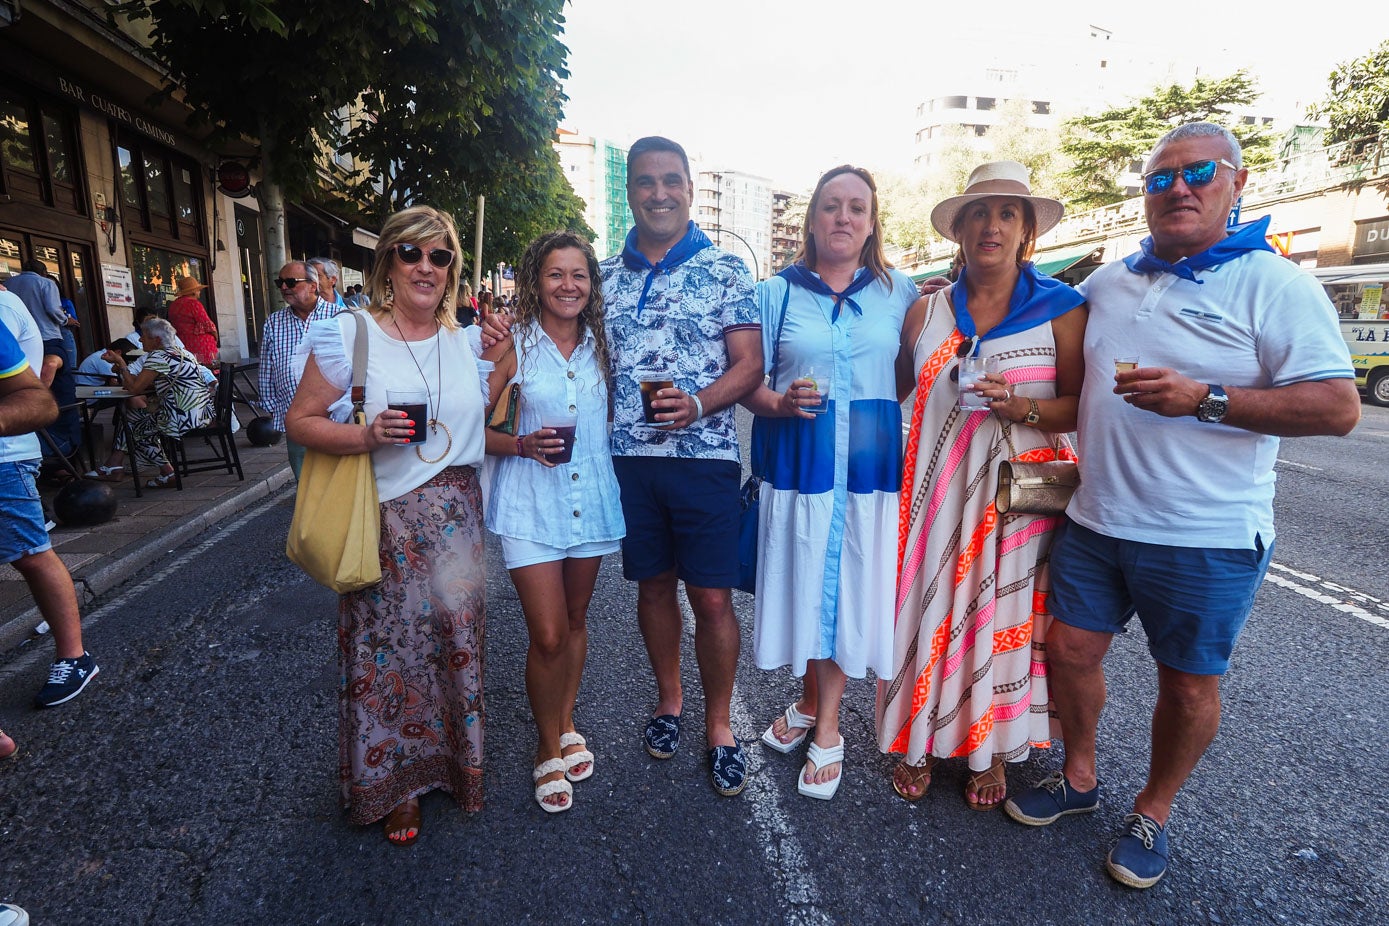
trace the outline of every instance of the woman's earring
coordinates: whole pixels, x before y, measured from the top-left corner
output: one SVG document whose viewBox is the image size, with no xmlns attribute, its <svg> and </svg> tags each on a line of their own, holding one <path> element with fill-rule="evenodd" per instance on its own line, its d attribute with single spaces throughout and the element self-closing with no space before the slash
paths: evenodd
<svg viewBox="0 0 1389 926">
<path fill-rule="evenodd" d="M 385 283 L 383 301 L 383 307 L 390 307 L 393 303 L 393 287 L 391 279 L 387 276 Z"/>
</svg>

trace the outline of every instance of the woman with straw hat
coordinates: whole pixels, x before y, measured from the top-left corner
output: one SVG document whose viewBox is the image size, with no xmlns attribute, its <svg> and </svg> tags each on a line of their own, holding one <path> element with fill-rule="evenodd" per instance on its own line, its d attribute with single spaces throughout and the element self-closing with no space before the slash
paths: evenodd
<svg viewBox="0 0 1389 926">
<path fill-rule="evenodd" d="M 963 795 L 971 809 L 993 810 L 1006 800 L 1005 762 L 1023 761 L 1031 746 L 1047 746 L 1051 738 L 1045 668 L 1046 566 L 1051 536 L 1060 516 L 997 513 L 994 505 L 999 462 L 1015 455 L 1030 460 L 1075 458 L 1064 436 L 1074 429 L 1083 375 L 1082 340 L 1086 318 L 1082 297 L 1067 285 L 1039 273 L 1030 261 L 1037 237 L 1055 226 L 1063 213 L 1059 201 L 1032 195 L 1025 166 L 1002 160 L 975 168 L 963 193 L 935 206 L 931 223 L 941 235 L 958 243 L 963 265 L 955 284 L 916 301 L 905 320 L 897 366 L 899 386 L 915 384 L 916 395 L 908 434 L 899 512 L 898 577 L 892 675 L 879 682 L 877 721 L 880 750 L 903 755 L 893 774 L 893 788 L 908 802 L 924 797 L 937 758 L 964 757 L 970 767 Z M 966 357 L 983 361 L 983 378 L 962 389 L 959 374 Z"/>
<path fill-rule="evenodd" d="M 178 296 L 168 307 L 168 317 L 183 344 L 197 359 L 199 363 L 215 369 L 219 359 L 218 333 L 204 306 L 197 297 L 206 286 L 190 276 L 181 276 L 176 281 Z"/>
</svg>

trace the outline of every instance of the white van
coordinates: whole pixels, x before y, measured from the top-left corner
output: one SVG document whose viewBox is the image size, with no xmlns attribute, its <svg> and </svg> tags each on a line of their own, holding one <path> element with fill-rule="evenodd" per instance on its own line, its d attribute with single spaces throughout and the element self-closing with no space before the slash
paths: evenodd
<svg viewBox="0 0 1389 926">
<path fill-rule="evenodd" d="M 1339 316 L 1342 335 L 1350 351 L 1356 374 L 1357 386 L 1372 404 L 1389 407 L 1389 297 L 1389 263 L 1310 268 L 1309 272 L 1322 283 Z"/>
</svg>

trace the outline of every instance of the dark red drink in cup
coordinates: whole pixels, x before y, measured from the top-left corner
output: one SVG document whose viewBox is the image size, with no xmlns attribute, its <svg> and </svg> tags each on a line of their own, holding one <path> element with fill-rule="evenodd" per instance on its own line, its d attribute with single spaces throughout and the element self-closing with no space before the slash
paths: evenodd
<svg viewBox="0 0 1389 926">
<path fill-rule="evenodd" d="M 541 427 L 555 431 L 553 437 L 557 437 L 565 441 L 562 450 L 548 454 L 545 458 L 552 464 L 566 464 L 571 463 L 577 423 L 575 418 L 560 418 L 558 419 L 546 419 Z"/>
<path fill-rule="evenodd" d="M 413 422 L 414 433 L 408 439 L 409 443 L 424 443 L 428 438 L 426 426 L 428 419 L 428 409 L 427 396 L 423 393 L 387 391 L 388 409 L 405 412 L 408 420 Z M 395 427 L 403 426 L 397 423 Z"/>
<path fill-rule="evenodd" d="M 642 379 L 640 386 L 645 423 L 659 427 L 669 426 L 670 421 L 658 421 L 656 415 L 669 409 L 655 409 L 651 403 L 658 398 L 658 392 L 663 389 L 674 388 L 673 379 L 661 378 L 666 374 L 655 373 L 649 374 L 651 378 Z"/>
</svg>

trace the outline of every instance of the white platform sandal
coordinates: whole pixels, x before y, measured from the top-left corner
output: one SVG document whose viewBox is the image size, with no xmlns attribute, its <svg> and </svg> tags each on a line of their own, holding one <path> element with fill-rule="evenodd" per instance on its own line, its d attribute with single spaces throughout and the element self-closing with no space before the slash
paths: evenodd
<svg viewBox="0 0 1389 926">
<path fill-rule="evenodd" d="M 564 764 L 566 779 L 571 782 L 579 782 L 590 778 L 594 772 L 594 754 L 585 748 L 583 750 L 562 756 Z M 561 749 L 576 745 L 586 747 L 586 740 L 582 735 L 576 732 L 569 732 L 561 735 L 560 742 Z M 572 768 L 585 763 L 589 764 L 587 770 L 579 775 L 572 772 Z"/>
<path fill-rule="evenodd" d="M 546 813 L 556 813 L 569 810 L 573 805 L 572 786 L 566 779 L 562 778 L 539 785 L 539 779 L 556 772 L 563 771 L 565 767 L 564 760 L 559 757 L 547 760 L 533 769 L 533 781 L 537 782 L 535 789 L 535 799 Z M 558 805 L 546 803 L 545 798 L 557 794 L 564 794 L 567 800 Z"/>
<path fill-rule="evenodd" d="M 798 777 L 798 791 L 801 795 L 823 800 L 829 800 L 833 798 L 840 784 L 843 774 L 844 742 L 841 735 L 839 744 L 833 747 L 823 748 L 812 742 L 807 751 L 807 762 L 803 767 Z M 839 773 L 828 782 L 809 784 L 805 781 L 806 773 L 812 764 L 818 770 L 835 763 L 840 763 Z"/>
<path fill-rule="evenodd" d="M 801 734 L 788 742 L 781 741 L 774 733 L 774 723 L 768 727 L 761 738 L 762 743 L 772 749 L 783 754 L 788 754 L 800 746 L 813 729 L 816 723 L 816 717 L 800 713 L 794 701 L 784 712 L 783 717 L 788 730 L 801 729 Z"/>
</svg>

